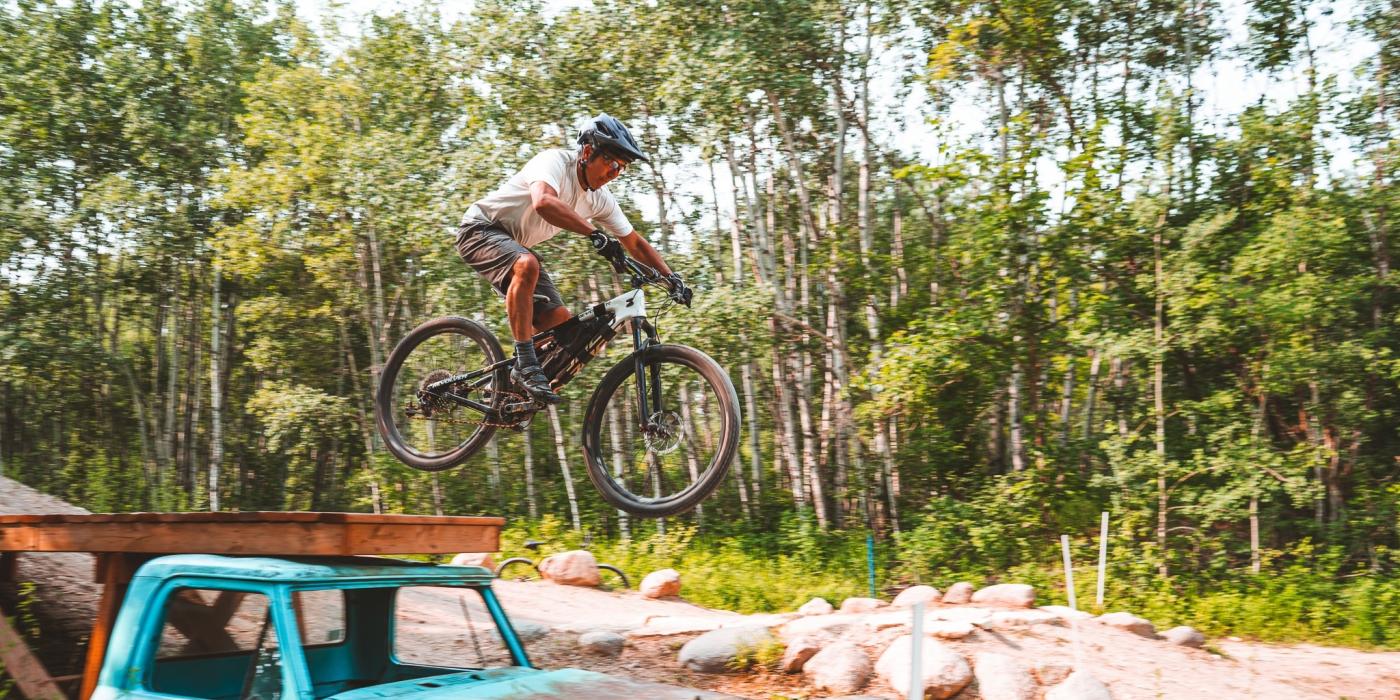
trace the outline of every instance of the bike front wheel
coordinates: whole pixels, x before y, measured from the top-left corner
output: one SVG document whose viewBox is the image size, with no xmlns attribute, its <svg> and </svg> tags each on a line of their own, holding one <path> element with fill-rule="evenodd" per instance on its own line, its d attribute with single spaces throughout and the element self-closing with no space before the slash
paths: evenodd
<svg viewBox="0 0 1400 700">
<path fill-rule="evenodd" d="M 492 438 L 495 428 L 485 424 L 489 416 L 479 409 L 496 410 L 505 402 L 504 388 L 510 386 L 506 368 L 488 369 L 505 359 L 496 337 L 482 325 L 462 317 L 442 317 L 421 324 L 400 341 L 384 363 L 376 404 L 377 425 L 388 451 L 408 466 L 427 471 L 439 471 L 457 466 L 481 449 Z"/>
<path fill-rule="evenodd" d="M 607 503 L 623 511 L 642 517 L 664 517 L 691 510 L 712 493 L 722 482 L 737 449 L 740 426 L 737 393 L 727 373 L 716 361 L 697 349 L 677 345 L 653 345 L 629 356 L 609 370 L 592 396 L 584 421 L 583 442 L 589 478 Z M 638 366 L 642 371 L 642 381 L 637 378 Z"/>
</svg>

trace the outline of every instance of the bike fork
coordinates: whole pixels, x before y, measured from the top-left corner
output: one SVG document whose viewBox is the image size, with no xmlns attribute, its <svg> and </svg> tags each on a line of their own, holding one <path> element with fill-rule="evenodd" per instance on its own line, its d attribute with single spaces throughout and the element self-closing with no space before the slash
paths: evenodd
<svg viewBox="0 0 1400 700">
<path fill-rule="evenodd" d="M 639 411 L 638 422 L 640 428 L 646 430 L 650 425 L 650 416 L 660 413 L 662 404 L 660 380 L 659 376 L 660 368 L 654 364 L 648 367 L 643 360 L 643 350 L 656 340 L 655 331 L 647 326 L 647 344 L 642 341 L 643 321 L 633 318 L 632 329 L 635 351 L 633 355 Z M 648 387 L 648 370 L 650 370 L 650 387 Z"/>
</svg>

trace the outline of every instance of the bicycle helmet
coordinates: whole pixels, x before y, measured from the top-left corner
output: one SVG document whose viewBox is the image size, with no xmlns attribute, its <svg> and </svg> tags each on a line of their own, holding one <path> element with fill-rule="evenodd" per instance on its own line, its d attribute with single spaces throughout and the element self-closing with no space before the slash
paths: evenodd
<svg viewBox="0 0 1400 700">
<path fill-rule="evenodd" d="M 596 148 L 623 157 L 629 162 L 634 160 L 649 161 L 626 126 L 619 120 L 605 113 L 600 113 L 583 123 L 577 140 L 579 144 L 591 144 Z"/>
</svg>

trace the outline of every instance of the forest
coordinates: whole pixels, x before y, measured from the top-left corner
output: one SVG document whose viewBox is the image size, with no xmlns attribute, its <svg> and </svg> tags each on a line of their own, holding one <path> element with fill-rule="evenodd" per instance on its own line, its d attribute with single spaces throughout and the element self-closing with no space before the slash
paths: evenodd
<svg viewBox="0 0 1400 700">
<path fill-rule="evenodd" d="M 874 543 L 880 584 L 1024 579 L 1053 600 L 1060 533 L 1092 561 L 1101 510 L 1111 513 L 1112 599 L 1210 630 L 1376 646 L 1400 646 L 1400 318 L 1389 241 L 1400 168 L 1400 8 L 1395 0 L 651 0 L 554 5 L 528 0 L 479 0 L 468 10 L 432 1 L 362 16 L 305 16 L 295 3 L 257 0 L 9 0 L 0 4 L 0 473 L 92 510 L 318 510 L 507 516 L 511 546 L 527 535 L 592 545 L 623 563 L 688 559 L 706 582 L 697 597 L 746 609 L 783 609 L 817 590 L 865 590 L 866 536 Z M 584 477 L 578 435 L 587 393 L 627 349 L 615 347 L 566 388 L 564 403 L 451 472 L 415 472 L 384 452 L 372 414 L 379 369 L 397 340 L 422 321 L 449 313 L 478 319 L 508 339 L 501 299 L 455 256 L 451 236 L 464 210 L 543 148 L 573 148 L 574 123 L 601 110 L 625 120 L 651 156 L 612 185 L 633 223 L 696 288 L 696 304 L 659 319 L 663 339 L 702 348 L 729 370 L 743 407 L 741 449 L 722 488 L 696 512 L 666 520 L 631 520 L 602 503 Z M 583 238 L 564 234 L 541 247 L 545 265 L 576 310 L 623 288 Z"/>
</svg>

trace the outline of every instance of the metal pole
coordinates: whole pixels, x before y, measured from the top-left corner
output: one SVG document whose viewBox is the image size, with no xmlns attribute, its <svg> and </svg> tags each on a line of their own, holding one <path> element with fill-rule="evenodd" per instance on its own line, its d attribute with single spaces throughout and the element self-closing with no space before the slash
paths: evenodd
<svg viewBox="0 0 1400 700">
<path fill-rule="evenodd" d="M 1096 606 L 1101 610 L 1104 603 L 1104 596 L 1108 534 L 1109 513 L 1105 510 L 1101 515 L 1101 525 L 1096 596 Z"/>
<path fill-rule="evenodd" d="M 1068 535 L 1061 535 L 1061 539 L 1063 563 L 1065 574 L 1065 584 L 1068 597 L 1069 607 L 1077 610 L 1076 595 L 1074 586 Z"/>
<path fill-rule="evenodd" d="M 907 696 L 908 700 L 924 700 L 924 687 L 921 664 L 922 653 L 923 622 L 925 605 L 922 601 L 914 605 L 912 611 L 913 617 L 911 627 L 911 674 L 908 692 Z"/>
<path fill-rule="evenodd" d="M 867 534 L 866 541 L 867 557 L 868 579 L 870 598 L 876 598 L 876 574 L 874 552 L 874 543 L 872 534 Z"/>
</svg>

